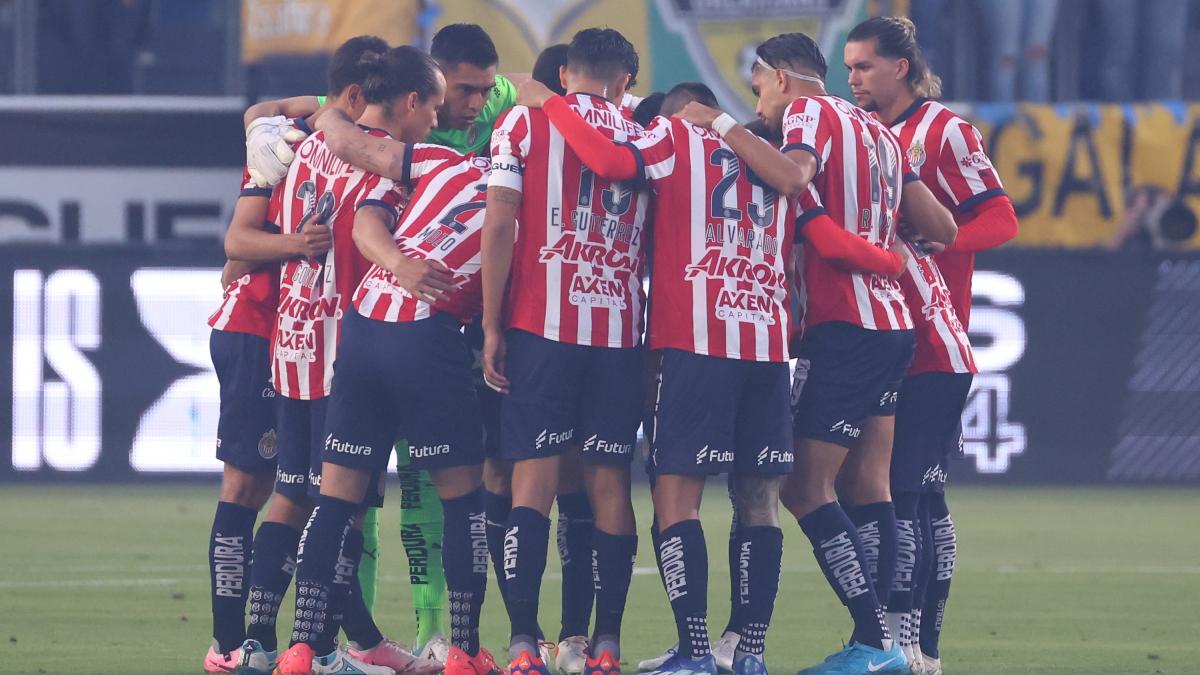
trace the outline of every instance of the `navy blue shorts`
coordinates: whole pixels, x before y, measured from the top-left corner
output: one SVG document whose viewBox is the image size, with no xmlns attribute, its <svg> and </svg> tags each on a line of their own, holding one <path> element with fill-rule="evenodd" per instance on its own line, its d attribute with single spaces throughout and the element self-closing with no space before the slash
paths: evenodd
<svg viewBox="0 0 1200 675">
<path fill-rule="evenodd" d="M 625 465 L 632 461 L 642 412 L 642 349 L 595 347 L 556 342 L 524 331 L 512 329 L 507 332 L 506 374 L 511 384 L 511 393 L 501 398 L 501 448 L 503 458 L 514 461 L 555 456 L 576 445 L 580 446 L 584 462 Z"/>
<path fill-rule="evenodd" d="M 472 351 L 473 360 L 472 371 L 477 397 L 479 401 L 484 433 L 484 446 L 485 456 L 489 458 L 501 458 L 500 412 L 502 395 L 487 385 L 482 374 L 482 362 L 483 334 L 480 322 L 475 322 L 464 327 L 464 334 Z"/>
<path fill-rule="evenodd" d="M 728 472 L 759 475 L 780 475 L 792 472 L 793 460 L 788 363 L 759 362 L 704 356 L 669 348 L 664 352 L 661 366 L 650 465 L 655 475 L 708 475 Z"/>
<path fill-rule="evenodd" d="M 275 491 L 298 502 L 319 494 L 320 480 L 320 453 L 325 440 L 324 428 L 328 399 L 303 400 L 279 397 L 278 458 Z"/>
<path fill-rule="evenodd" d="M 949 461 L 961 448 L 961 415 L 974 378 L 972 374 L 928 372 L 906 377 L 903 381 L 896 415 L 895 434 L 891 467 L 891 483 L 893 493 L 913 493 L 942 492 L 948 475 Z"/>
<path fill-rule="evenodd" d="M 807 329 L 800 345 L 792 392 L 795 435 L 797 439 L 812 439 L 849 447 L 855 445 L 869 416 L 894 416 L 900 384 L 912 361 L 914 348 L 914 330 L 873 331 L 843 322 L 826 322 Z"/>
<path fill-rule="evenodd" d="M 479 406 L 471 373 L 472 355 L 458 321 L 447 313 L 412 322 L 389 322 L 373 320 L 352 311 L 345 314 L 332 384 L 322 460 L 336 465 L 384 473 L 394 444 L 400 437 L 408 441 L 410 467 L 423 471 L 483 463 L 483 442 Z"/>
<path fill-rule="evenodd" d="M 277 450 L 277 395 L 271 384 L 271 366 L 268 340 L 252 334 L 214 330 L 210 336 L 210 353 L 220 387 L 220 411 L 217 432 L 216 459 L 249 473 L 266 473 L 275 471 Z"/>
</svg>

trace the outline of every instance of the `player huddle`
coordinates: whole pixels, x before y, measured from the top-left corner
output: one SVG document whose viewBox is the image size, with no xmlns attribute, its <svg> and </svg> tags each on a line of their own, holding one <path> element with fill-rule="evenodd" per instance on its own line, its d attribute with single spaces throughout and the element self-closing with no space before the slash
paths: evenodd
<svg viewBox="0 0 1200 675">
<path fill-rule="evenodd" d="M 766 673 L 765 640 L 781 585 L 780 502 L 797 519 L 827 580 L 854 620 L 848 646 L 803 673 L 941 673 L 938 640 L 955 559 L 955 534 L 942 490 L 974 368 L 967 334 L 974 253 L 1016 236 L 1016 217 L 974 128 L 930 97 L 938 93 L 907 20 L 880 16 L 853 29 L 844 53 L 858 107 L 824 92 L 825 58 L 804 34 L 779 35 L 759 45 L 751 76 L 759 102 L 754 134 L 721 111 L 707 86 L 689 82 L 641 101 L 627 93 L 638 73 L 638 52 L 617 30 L 592 28 L 542 54 L 531 78 L 499 76 L 494 45 L 478 25 L 450 25 L 435 36 L 430 55 L 366 36 L 349 40 L 332 56 L 329 96 L 262 103 L 247 111 L 247 174 L 226 242 L 225 301 L 212 319 L 212 354 L 222 387 L 218 456 L 227 465 L 210 541 L 214 628 L 205 670 L 250 675 L 414 672 L 483 675 L 500 670 L 478 637 L 490 566 L 510 620 L 508 675 L 619 674 L 622 620 L 638 545 L 630 482 L 641 427 L 646 435 L 654 508 L 651 537 L 679 644 L 639 669 L 671 674 Z M 393 447 L 402 468 L 402 537 L 409 559 L 419 634 L 413 654 L 382 635 L 372 618 L 377 507 Z M 708 554 L 698 512 L 707 475 L 729 474 L 731 613 L 719 642 L 709 644 Z M 555 501 L 563 576 L 562 629 L 553 663 L 538 616 Z M 274 630 L 280 603 L 294 578 L 296 606 L 290 645 L 281 651 Z M 255 517 L 273 492 L 264 521 L 254 533 Z"/>
</svg>

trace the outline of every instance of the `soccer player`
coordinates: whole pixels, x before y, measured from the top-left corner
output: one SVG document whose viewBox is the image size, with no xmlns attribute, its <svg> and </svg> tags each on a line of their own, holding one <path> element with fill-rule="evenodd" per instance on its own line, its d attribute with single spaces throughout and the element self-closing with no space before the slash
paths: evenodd
<svg viewBox="0 0 1200 675">
<path fill-rule="evenodd" d="M 889 638 L 875 584 L 871 583 L 859 530 L 836 499 L 872 507 L 862 516 L 878 521 L 880 566 L 894 559 L 895 526 L 888 483 L 896 393 L 913 355 L 913 327 L 898 284 L 886 277 L 847 272 L 829 263 L 809 241 L 805 244 L 802 284 L 805 303 L 805 331 L 800 344 L 794 422 L 797 469 L 781 487 L 781 498 L 812 543 L 817 561 L 855 622 L 851 644 L 805 673 L 864 672 L 908 672 L 902 649 Z M 784 134 L 784 154 L 796 164 L 797 173 L 815 178 L 800 198 L 801 222 L 825 214 L 848 231 L 886 247 L 894 245 L 899 217 L 915 223 L 930 240 L 952 242 L 955 230 L 953 219 L 909 170 L 896 138 L 873 117 L 824 91 L 825 60 L 815 42 L 802 33 L 778 35 L 759 46 L 751 75 L 760 117 Z M 835 482 L 843 471 L 845 476 L 835 497 Z M 884 568 L 877 577 L 891 580 L 891 572 Z"/>
<path fill-rule="evenodd" d="M 651 288 L 650 347 L 664 352 L 651 451 L 657 527 L 671 523 L 655 536 L 665 585 L 676 612 L 680 651 L 654 667 L 658 672 L 716 671 L 707 641 L 705 551 L 697 517 L 704 475 L 728 470 L 735 506 L 730 548 L 735 589 L 730 624 L 721 639 L 730 646 L 730 670 L 744 673 L 762 670 L 764 641 L 777 587 L 782 538 L 776 510 L 778 475 L 791 465 L 790 392 L 786 362 L 792 231 L 792 197 L 801 190 L 790 161 L 721 115 L 711 91 L 699 83 L 683 83 L 665 94 L 663 113 L 673 113 L 693 101 L 682 115 L 701 117 L 722 129 L 718 132 L 681 119 L 656 118 L 645 135 L 627 147 L 615 146 L 583 121 L 561 98 L 546 102 L 546 114 L 588 166 L 606 179 L 647 178 L 654 195 L 656 240 Z M 776 180 L 774 185 L 747 170 L 724 137 L 750 150 L 761 149 L 764 172 Z M 886 263 L 881 269 L 895 275 L 898 256 L 842 233 Z M 678 313 L 690 314 L 694 320 L 681 329 Z M 696 400 L 697 392 L 708 392 L 717 400 Z M 523 103 L 532 85 L 524 84 L 518 100 Z"/>
<path fill-rule="evenodd" d="M 450 147 L 461 153 L 487 152 L 495 120 L 515 103 L 515 80 L 525 76 L 497 74 L 499 57 L 493 42 L 484 29 L 474 24 L 454 24 L 443 27 L 431 40 L 431 53 L 445 76 L 447 87 L 444 103 L 438 112 L 438 125 L 425 141 Z M 408 449 L 402 439 L 396 446 L 401 487 L 401 537 L 409 563 L 409 576 L 417 627 L 414 651 L 423 657 L 444 662 L 450 645 L 443 632 L 442 612 L 445 605 L 445 580 L 442 576 L 440 542 L 443 525 L 442 509 L 428 473 L 410 470 L 407 463 Z M 256 172 L 267 185 L 280 181 L 288 167 L 276 157 L 277 134 L 263 133 L 257 144 L 247 144 L 250 164 L 262 164 Z M 369 510 L 363 525 L 365 551 L 360 575 L 368 608 L 374 601 L 377 574 L 378 528 L 375 510 Z M 497 466 L 490 453 L 485 473 L 486 499 L 493 520 L 503 521 L 511 504 L 506 466 Z M 324 101 L 312 96 L 258 103 L 246 111 L 247 122 L 252 124 L 276 114 L 306 115 L 316 110 Z M 373 157 L 365 147 L 350 162 L 398 181 L 404 151 L 383 153 L 381 167 L 368 163 Z M 480 398 L 487 426 L 498 416 L 499 401 L 496 393 L 480 383 Z M 489 543 L 498 554 L 503 537 L 499 527 L 489 529 Z M 467 326 L 470 335 L 481 348 L 482 336 L 476 325 Z M 573 531 L 589 525 L 586 516 L 571 520 Z M 498 443 L 498 433 L 488 433 L 489 448 Z M 334 151 L 346 160 L 345 152 Z"/>
<path fill-rule="evenodd" d="M 276 413 L 277 396 L 271 381 L 269 341 L 275 325 L 278 296 L 278 266 L 281 260 L 299 256 L 322 256 L 332 244 L 328 228 L 318 223 L 303 233 L 280 236 L 269 208 L 273 189 L 257 187 L 247 171 L 225 242 L 230 261 L 223 272 L 228 281 L 222 306 L 208 320 L 213 329 L 209 347 L 221 387 L 221 412 L 218 424 L 218 457 L 226 464 L 209 546 L 210 575 L 212 580 L 213 644 L 204 662 L 207 672 L 230 672 L 238 665 L 242 643 L 246 639 L 245 606 L 251 583 L 249 565 L 253 555 L 252 536 L 256 516 L 272 492 L 277 450 Z M 330 94 L 338 106 L 361 111 L 360 60 L 367 54 L 382 54 L 388 46 L 380 37 L 362 36 L 347 40 L 333 55 L 330 72 Z M 310 132 L 303 118 L 291 121 L 294 128 L 282 142 L 294 144 Z M 269 516 L 264 524 L 267 538 L 275 527 Z"/>
<path fill-rule="evenodd" d="M 646 194 L 630 185 L 599 179 L 566 149 L 541 112 L 517 105 L 502 117 L 492 136 L 492 163 L 483 236 L 484 375 L 489 385 L 505 392 L 501 410 L 502 456 L 514 461 L 512 481 L 513 506 L 505 527 L 504 572 L 511 631 L 509 673 L 549 673 L 537 650 L 538 598 L 549 538 L 548 514 L 556 493 L 561 452 L 581 441 L 587 488 L 594 516 L 592 548 L 596 591 L 596 618 L 585 673 L 619 670 L 619 635 L 637 541 L 628 474 L 640 418 L 642 271 Z M 587 110 L 588 120 L 616 141 L 632 140 L 642 128 L 624 118 L 618 105 L 639 65 L 635 49 L 619 32 L 609 29 L 586 29 L 573 36 L 564 73 L 569 99 Z M 521 237 L 515 238 L 516 220 L 521 221 Z"/>
<path fill-rule="evenodd" d="M 970 291 L 975 252 L 1001 245 L 1018 234 L 1016 214 L 983 147 L 980 132 L 935 99 L 940 93 L 940 80 L 931 73 L 918 48 L 913 23 L 902 17 L 875 17 L 860 24 L 851 31 L 843 52 L 853 94 L 861 107 L 876 114 L 900 140 L 912 166 L 939 201 L 955 215 L 959 232 L 950 247 L 927 245 L 911 259 L 901 283 L 916 326 L 916 350 L 913 363 L 900 388 L 891 476 L 902 550 L 908 553 L 898 564 L 887 609 L 889 625 L 923 672 L 941 675 L 938 641 L 956 553 L 955 529 L 943 493 L 951 455 L 959 449 L 961 413 L 976 369 L 966 332 L 970 314 Z M 932 555 L 935 532 L 938 556 Z M 924 603 L 913 597 L 925 591 Z"/>
<path fill-rule="evenodd" d="M 479 646 L 478 622 L 486 584 L 488 557 L 482 495 L 483 440 L 480 413 L 471 371 L 473 359 L 461 325 L 478 316 L 480 237 L 489 160 L 466 157 L 442 146 L 416 145 L 405 156 L 403 170 L 408 188 L 417 183 L 399 226 L 393 226 L 394 213 L 366 201 L 354 220 L 354 240 L 365 257 L 374 263 L 354 294 L 354 309 L 348 313 L 331 397 L 322 494 L 305 536 L 320 548 L 304 559 L 298 573 L 300 595 L 309 598 L 327 593 L 335 573 L 337 539 L 347 530 L 373 477 L 385 469 L 392 445 L 399 434 L 408 437 L 412 465 L 431 472 L 448 520 L 443 541 L 445 573 L 449 588 L 453 645 L 444 669 L 451 675 L 488 675 L 496 668 L 490 654 Z M 280 672 L 289 672 L 292 657 L 303 666 L 321 632 L 298 622 L 295 645 L 281 661 Z"/>
<path fill-rule="evenodd" d="M 392 199 L 391 181 L 380 187 L 380 179 L 336 160 L 317 135 L 301 143 L 283 190 L 277 193 L 276 223 L 285 234 L 301 232 L 315 222 L 329 222 L 333 237 L 333 248 L 321 258 L 294 258 L 283 264 L 277 325 L 273 343 L 273 381 L 282 398 L 279 428 L 280 458 L 275 500 L 271 508 L 278 524 L 272 531 L 273 547 L 256 546 L 249 638 L 243 646 L 241 673 L 269 673 L 274 659 L 274 624 L 278 609 L 296 563 L 288 560 L 303 547 L 299 528 L 309 517 L 311 491 L 319 489 L 321 465 L 317 459 L 325 439 L 324 421 L 342 317 L 352 292 L 368 267 L 350 241 L 354 207 L 360 199 Z M 425 55 L 409 47 L 359 59 L 366 119 L 379 119 L 384 102 L 389 103 L 388 116 L 401 115 L 407 122 L 405 129 L 429 131 L 422 111 L 435 107 L 413 92 L 419 87 L 426 98 L 440 97 L 439 77 Z M 414 658 L 394 642 L 383 638 L 362 601 L 361 590 L 354 584 L 341 588 L 332 600 L 339 611 L 327 626 L 335 635 L 339 622 L 352 642 L 352 652 L 324 649 L 313 663 L 320 673 L 360 670 L 370 673 L 435 670 L 439 664 Z M 361 554 L 361 532 L 356 529 L 347 536 L 343 564 L 354 569 Z M 405 92 L 404 107 L 393 99 Z"/>
<path fill-rule="evenodd" d="M 331 153 L 319 133 L 302 142 L 283 186 L 280 225 L 284 232 L 301 229 L 315 216 L 332 224 L 334 247 L 324 260 L 290 260 L 282 272 L 280 321 L 275 354 L 276 379 L 281 394 L 287 396 L 280 426 L 297 434 L 297 444 L 317 451 L 309 465 L 310 484 L 322 491 L 317 503 L 326 504 L 325 495 L 345 486 L 334 471 L 331 487 L 322 488 L 320 452 L 335 446 L 325 431 L 325 418 L 344 313 L 349 309 L 351 296 L 370 265 L 352 243 L 356 213 L 370 206 L 394 213 L 401 199 L 392 181 L 348 165 Z M 346 654 L 334 649 L 341 598 L 362 599 L 355 590 L 362 539 L 353 527 L 330 533 L 331 521 L 314 509 L 297 548 L 297 611 L 292 648 L 276 664 L 275 673 L 336 671 Z M 393 135 L 409 143 L 424 137 L 434 125 L 445 84 L 432 59 L 412 47 L 398 47 L 375 60 L 362 90 L 367 107 L 359 121 L 378 137 Z M 347 610 L 342 620 L 348 636 L 361 650 L 374 653 L 373 643 L 386 643 L 372 626 L 375 639 L 364 642 L 357 634 L 364 628 L 350 625 L 353 614 Z M 378 504 L 381 476 L 376 476 L 366 503 Z M 412 659 L 393 643 L 389 647 L 410 659 L 401 669 L 410 669 Z M 438 663 L 416 663 L 417 670 L 437 669 Z M 336 585 L 332 582 L 335 565 L 340 573 Z M 314 524 L 324 524 L 313 534 Z"/>
<path fill-rule="evenodd" d="M 214 641 L 205 657 L 205 672 L 231 672 L 240 658 L 240 648 L 245 638 L 245 607 L 249 586 L 248 571 L 255 519 L 272 492 L 276 452 L 276 392 L 271 385 L 269 342 L 274 324 L 278 292 L 278 276 L 272 267 L 230 261 L 223 270 L 224 294 L 222 304 L 209 319 L 211 356 L 220 385 L 220 413 L 217 432 L 217 458 L 224 463 L 221 491 L 210 535 L 209 558 Z M 262 231 L 267 220 L 271 188 L 258 188 L 244 171 L 241 190 L 230 227 L 229 241 L 238 227 Z M 274 261 L 294 255 L 322 255 L 331 243 L 327 228 L 315 227 L 303 234 L 271 241 L 278 253 Z M 302 119 L 295 121 L 303 136 L 307 131 Z"/>
</svg>

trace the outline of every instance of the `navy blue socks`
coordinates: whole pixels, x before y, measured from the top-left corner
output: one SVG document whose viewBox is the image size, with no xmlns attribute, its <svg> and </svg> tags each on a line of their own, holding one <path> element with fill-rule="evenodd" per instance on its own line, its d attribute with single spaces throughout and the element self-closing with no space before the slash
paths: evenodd
<svg viewBox="0 0 1200 675">
<path fill-rule="evenodd" d="M 245 609 L 251 581 L 249 572 L 252 553 L 253 528 L 257 517 L 257 510 L 236 504 L 220 501 L 217 505 L 210 534 L 209 553 L 210 584 L 213 625 L 213 635 L 219 652 L 227 653 L 239 647 L 245 639 Z"/>
</svg>

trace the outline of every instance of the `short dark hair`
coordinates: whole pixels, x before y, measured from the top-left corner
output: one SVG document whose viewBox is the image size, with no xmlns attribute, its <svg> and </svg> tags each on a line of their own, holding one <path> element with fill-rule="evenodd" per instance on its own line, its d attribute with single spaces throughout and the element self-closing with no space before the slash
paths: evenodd
<svg viewBox="0 0 1200 675">
<path fill-rule="evenodd" d="M 654 118 L 660 114 L 663 102 L 666 96 L 664 92 L 653 92 L 644 98 L 635 108 L 632 114 L 633 120 L 642 127 L 646 127 Z"/>
<path fill-rule="evenodd" d="M 816 42 L 803 33 L 785 33 L 769 39 L 756 48 L 756 55 L 773 68 L 786 68 L 794 70 L 811 70 L 824 80 L 827 72 L 827 63 Z"/>
<path fill-rule="evenodd" d="M 329 84 L 328 94 L 337 97 L 351 84 L 362 84 L 366 73 L 363 67 L 363 58 L 369 54 L 377 57 L 388 51 L 389 45 L 381 37 L 363 35 L 351 38 L 342 43 L 332 55 L 328 74 Z"/>
<path fill-rule="evenodd" d="M 416 92 L 421 100 L 426 100 L 438 90 L 437 73 L 437 65 L 431 57 L 415 47 L 409 46 L 402 46 L 391 49 L 379 56 L 369 55 L 364 57 L 367 74 L 362 84 L 365 101 L 370 104 L 386 103 L 410 92 Z"/>
<path fill-rule="evenodd" d="M 678 112 L 688 103 L 694 101 L 710 107 L 718 107 L 716 96 L 708 86 L 699 82 L 683 82 L 676 85 L 667 92 L 661 106 L 661 114 L 670 116 Z"/>
<path fill-rule="evenodd" d="M 537 57 L 531 73 L 533 79 L 541 83 L 559 95 L 565 95 L 565 88 L 561 85 L 560 70 L 567 62 L 568 44 L 560 43 L 545 48 Z"/>
<path fill-rule="evenodd" d="M 580 71 L 591 77 L 603 80 L 611 80 L 626 74 L 631 75 L 630 86 L 635 82 L 639 67 L 639 57 L 635 48 L 619 31 L 609 28 L 589 28 L 577 32 L 569 45 L 567 57 L 567 64 L 569 68 Z"/>
<path fill-rule="evenodd" d="M 459 23 L 445 26 L 433 36 L 430 47 L 430 55 L 445 69 L 452 68 L 462 63 L 466 63 L 481 69 L 486 69 L 498 65 L 499 57 L 494 43 L 486 31 L 479 24 Z"/>
</svg>

